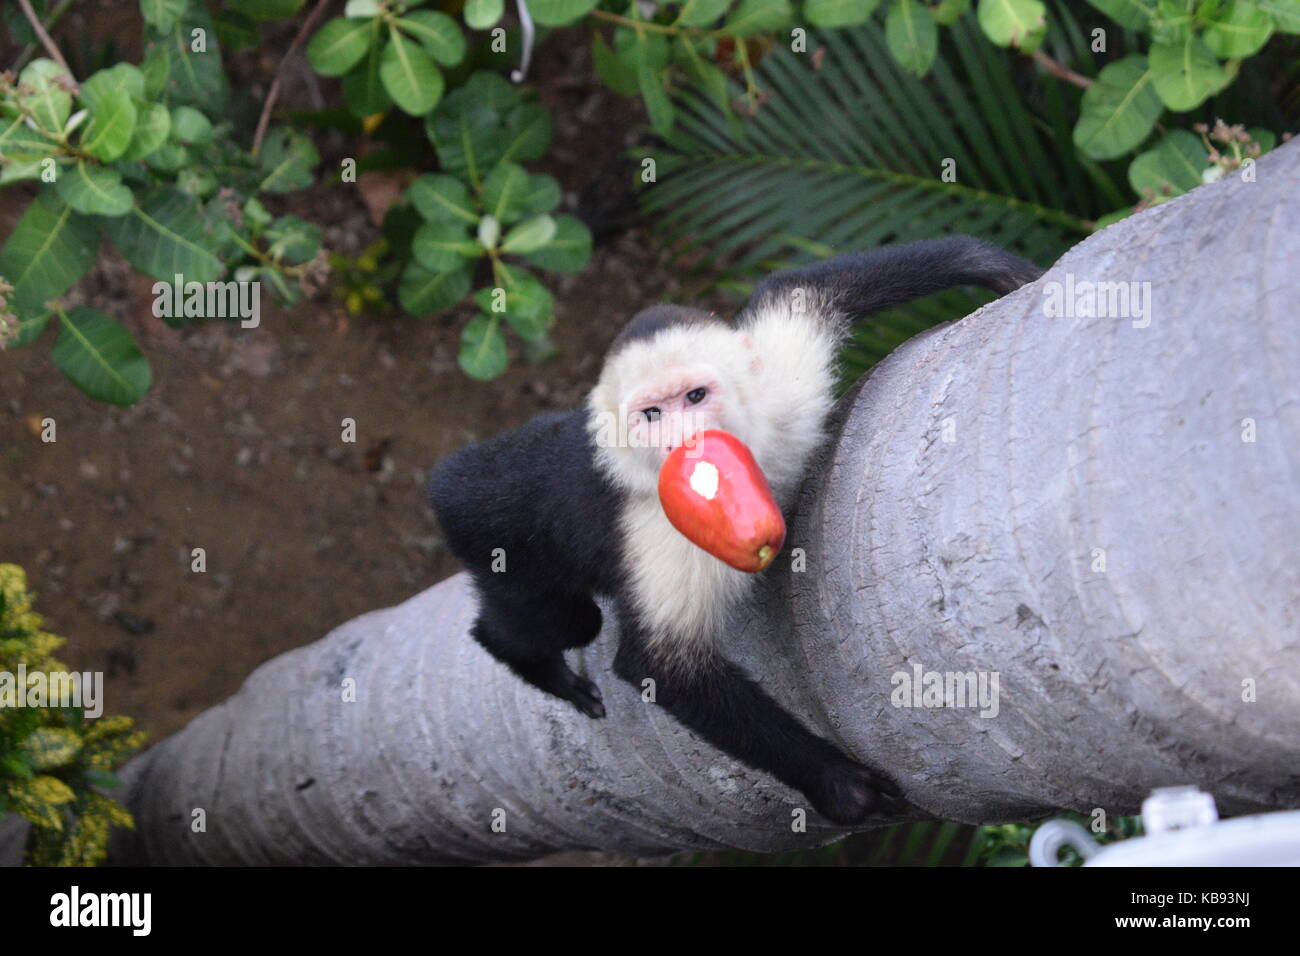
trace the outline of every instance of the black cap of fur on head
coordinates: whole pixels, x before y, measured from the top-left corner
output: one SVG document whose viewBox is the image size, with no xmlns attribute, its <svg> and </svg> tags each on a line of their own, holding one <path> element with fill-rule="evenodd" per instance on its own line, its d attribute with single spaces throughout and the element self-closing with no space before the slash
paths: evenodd
<svg viewBox="0 0 1300 956">
<path fill-rule="evenodd" d="M 715 315 L 701 310 L 677 305 L 662 304 L 649 307 L 635 314 L 610 345 L 609 354 L 616 353 L 633 342 L 652 337 L 664 329 L 676 326 L 710 324 L 729 326 L 726 321 Z"/>
</svg>

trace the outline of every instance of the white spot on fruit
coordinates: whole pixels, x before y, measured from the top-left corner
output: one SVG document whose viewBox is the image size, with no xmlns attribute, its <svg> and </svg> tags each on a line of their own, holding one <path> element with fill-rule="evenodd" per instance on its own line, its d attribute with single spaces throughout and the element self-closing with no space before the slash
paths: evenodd
<svg viewBox="0 0 1300 956">
<path fill-rule="evenodd" d="M 719 482 L 719 472 L 715 465 L 707 461 L 697 461 L 689 479 L 690 488 L 707 500 L 711 500 L 716 496 Z"/>
</svg>

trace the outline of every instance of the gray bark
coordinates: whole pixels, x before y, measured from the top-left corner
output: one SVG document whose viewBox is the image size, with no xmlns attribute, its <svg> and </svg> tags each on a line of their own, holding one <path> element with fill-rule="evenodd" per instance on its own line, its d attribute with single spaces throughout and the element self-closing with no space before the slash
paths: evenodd
<svg viewBox="0 0 1300 956">
<path fill-rule="evenodd" d="M 1226 813 L 1300 806 L 1300 338 L 1300 144 L 1286 145 L 1259 163 L 1254 184 L 1232 177 L 1107 228 L 1070 252 L 1038 283 L 903 345 L 845 400 L 842 431 L 808 478 L 786 545 L 806 552 L 806 571 L 775 567 L 721 641 L 726 651 L 807 721 L 898 780 L 919 817 L 985 822 L 1025 818 L 1059 807 L 1132 813 L 1150 787 L 1192 782 L 1214 793 Z M 823 843 L 843 833 L 809 814 L 807 833 L 791 827 L 802 796 L 715 751 L 611 674 L 616 623 L 576 660 L 602 686 L 610 716 L 597 722 L 521 683 L 467 638 L 474 602 L 460 574 L 393 608 L 369 613 L 257 670 L 238 694 L 128 765 L 125 794 L 139 829 L 115 845 L 114 860 L 160 864 L 423 863 L 520 859 L 571 847 L 645 854 L 688 848 L 781 849 Z M 1124 318 L 1045 317 L 1044 288 L 1067 278 L 1150 284 L 1150 326 Z M 913 669 L 999 675 L 998 715 L 981 718 L 979 708 L 893 707 L 893 675 Z M 206 833 L 190 832 L 194 809 L 206 811 Z M 355 679 L 357 702 L 342 702 L 341 684 Z"/>
</svg>

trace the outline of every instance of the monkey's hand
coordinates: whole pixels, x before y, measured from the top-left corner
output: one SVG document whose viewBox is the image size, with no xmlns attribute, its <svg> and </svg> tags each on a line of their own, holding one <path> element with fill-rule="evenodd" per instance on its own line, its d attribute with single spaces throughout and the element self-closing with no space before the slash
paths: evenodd
<svg viewBox="0 0 1300 956">
<path fill-rule="evenodd" d="M 525 680 L 542 690 L 571 703 L 581 712 L 591 718 L 603 718 L 606 714 L 599 688 L 590 680 L 574 672 L 558 652 L 539 660 L 522 664 L 514 663 L 510 665 Z"/>
<path fill-rule="evenodd" d="M 602 701 L 602 696 L 597 684 L 569 669 L 569 685 L 564 692 L 559 695 L 568 700 L 581 712 L 590 718 L 602 718 L 606 716 L 606 711 Z"/>
<path fill-rule="evenodd" d="M 874 811 L 876 815 L 886 815 L 901 809 L 903 803 L 897 787 L 887 778 L 865 766 L 844 758 L 824 765 L 818 777 L 805 792 L 818 812 L 833 822 L 843 825 L 855 825 L 864 822 Z"/>
</svg>

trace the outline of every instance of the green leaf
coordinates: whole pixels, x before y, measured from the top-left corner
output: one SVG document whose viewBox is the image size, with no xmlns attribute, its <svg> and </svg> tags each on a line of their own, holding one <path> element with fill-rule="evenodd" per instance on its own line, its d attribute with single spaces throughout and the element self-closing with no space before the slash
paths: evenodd
<svg viewBox="0 0 1300 956">
<path fill-rule="evenodd" d="M 533 103 L 520 103 L 509 111 L 505 118 L 504 129 L 506 135 L 500 159 L 524 161 L 539 159 L 545 154 L 552 136 L 552 122 L 550 114 L 543 106 Z"/>
<path fill-rule="evenodd" d="M 265 232 L 269 255 L 291 265 L 299 264 L 309 261 L 315 256 L 321 245 L 321 227 L 295 216 L 289 215 L 275 220 Z"/>
<path fill-rule="evenodd" d="M 516 164 L 503 161 L 495 167 L 484 182 L 483 199 L 486 212 L 502 224 L 509 224 L 519 219 L 525 211 L 525 198 L 528 192 L 529 182 L 529 174 L 521 167 Z"/>
<path fill-rule="evenodd" d="M 489 380 L 501 374 L 507 366 L 508 359 L 504 337 L 501 331 L 499 318 L 479 314 L 471 319 L 462 332 L 458 365 L 468 376 L 480 380 Z"/>
<path fill-rule="evenodd" d="M 178 273 L 187 281 L 207 282 L 215 280 L 221 273 L 222 263 L 217 253 L 227 235 L 222 228 L 205 217 L 195 198 L 175 188 L 160 186 L 149 193 L 127 215 L 103 221 L 103 228 L 117 249 L 132 266 L 160 280 L 171 282 Z"/>
<path fill-rule="evenodd" d="M 136 66 L 126 63 L 119 63 L 111 67 L 97 71 L 83 83 L 79 93 L 82 103 L 93 110 L 105 95 L 125 91 L 135 102 L 146 99 L 144 75 Z"/>
<path fill-rule="evenodd" d="M 547 26 L 560 26 L 572 23 L 591 11 L 597 4 L 598 0 L 530 0 L 528 7 L 533 18 L 537 23 Z"/>
<path fill-rule="evenodd" d="M 822 28 L 837 28 L 859 24 L 868 19 L 878 4 L 880 0 L 806 0 L 804 7 L 804 16 L 812 25 Z"/>
<path fill-rule="evenodd" d="M 140 0 L 140 9 L 143 20 L 156 30 L 164 33 L 172 29 L 186 9 L 187 0 Z"/>
<path fill-rule="evenodd" d="M 455 222 L 426 222 L 416 232 L 412 242 L 412 256 L 418 263 L 435 272 L 442 272 L 464 268 L 466 259 L 475 258 L 482 254 L 482 249 L 477 241 L 469 237 L 463 224 Z"/>
<path fill-rule="evenodd" d="M 368 25 L 370 35 L 365 55 L 357 66 L 343 78 L 344 96 L 349 109 L 355 116 L 366 117 L 381 113 L 387 110 L 392 103 L 380 75 L 380 68 L 385 47 L 379 42 L 381 23 L 379 19 L 362 21 Z"/>
<path fill-rule="evenodd" d="M 1126 218 L 1132 214 L 1134 210 L 1130 205 L 1123 208 L 1110 212 L 1098 218 L 1095 222 L 1093 231 L 1097 232 L 1114 223 Z"/>
<path fill-rule="evenodd" d="M 406 195 L 423 218 L 430 222 L 458 220 L 471 224 L 477 223 L 479 215 L 467 188 L 458 178 L 444 174 L 426 174 L 416 179 L 406 191 Z"/>
<path fill-rule="evenodd" d="M 61 198 L 76 212 L 89 215 L 120 216 L 129 211 L 133 203 L 133 193 L 123 182 L 117 170 L 80 160 L 73 165 L 63 169 L 56 183 L 56 188 Z"/>
<path fill-rule="evenodd" d="M 76 794 L 65 782 L 51 775 L 39 775 L 27 780 L 8 783 L 7 792 L 10 809 L 37 827 L 59 831 L 63 830 L 64 820 L 60 807 L 76 800 Z"/>
<path fill-rule="evenodd" d="M 190 162 L 190 152 L 183 146 L 173 142 L 167 142 L 153 151 L 149 156 L 147 165 L 151 170 L 165 172 L 175 172 Z"/>
<path fill-rule="evenodd" d="M 1150 31 L 1152 18 L 1155 13 L 1157 0 L 1087 0 L 1091 5 L 1104 13 L 1120 25 L 1129 29 Z"/>
<path fill-rule="evenodd" d="M 604 83 L 617 93 L 626 96 L 636 95 L 639 91 L 636 71 L 628 67 L 611 49 L 601 33 L 593 30 L 592 39 L 592 48 L 593 62 L 598 75 Z"/>
<path fill-rule="evenodd" d="M 1260 145 L 1262 155 L 1272 150 L 1276 144 L 1276 136 L 1271 130 L 1255 127 L 1247 129 L 1248 135 Z"/>
<path fill-rule="evenodd" d="M 316 72 L 326 76 L 342 76 L 358 64 L 365 55 L 376 35 L 370 21 L 336 18 L 327 22 L 315 33 L 307 48 L 307 58 Z"/>
<path fill-rule="evenodd" d="M 0 165 L 0 186 L 27 179 L 36 179 L 41 177 L 44 171 L 44 158 L 32 156 L 23 156 L 21 157 L 10 157 Z"/>
<path fill-rule="evenodd" d="M 180 171 L 177 176 L 176 186 L 183 191 L 201 199 L 209 197 L 216 192 L 219 184 L 215 176 L 206 169 L 192 167 Z"/>
<path fill-rule="evenodd" d="M 554 219 L 550 215 L 542 214 L 523 221 L 508 231 L 501 244 L 502 252 L 514 254 L 525 254 L 537 251 L 547 245 L 556 234 L 557 227 Z"/>
<path fill-rule="evenodd" d="M 285 19 L 292 16 L 300 10 L 306 0 L 228 0 L 228 5 L 234 10 L 252 18 L 265 21 Z"/>
<path fill-rule="evenodd" d="M 716 22 L 727 9 L 730 4 L 731 0 L 686 0 L 681 6 L 679 19 L 682 25 L 700 27 L 709 26 Z"/>
<path fill-rule="evenodd" d="M 33 770 L 41 771 L 53 769 L 64 766 L 72 762 L 80 751 L 82 746 L 81 738 L 74 730 L 61 727 L 38 727 L 25 737 L 18 746 Z"/>
<path fill-rule="evenodd" d="M 1208 154 L 1201 139 L 1188 130 L 1172 130 L 1153 148 L 1138 155 L 1129 167 L 1128 176 L 1131 186 L 1140 196 L 1158 202 L 1180 195 L 1202 184 L 1202 176 L 1208 165 Z"/>
<path fill-rule="evenodd" d="M 232 50 L 239 51 L 253 49 L 260 44 L 260 31 L 255 19 L 231 10 L 222 9 L 214 13 L 214 24 L 220 43 Z"/>
<path fill-rule="evenodd" d="M 556 234 L 544 248 L 523 257 L 529 262 L 541 268 L 560 273 L 572 273 L 580 271 L 586 264 L 591 254 L 592 238 L 586 226 L 570 214 L 555 216 Z"/>
<path fill-rule="evenodd" d="M 1180 42 L 1192 33 L 1195 17 L 1195 0 L 1156 0 L 1156 11 L 1150 22 L 1151 33 L 1155 42 L 1168 43 Z"/>
<path fill-rule="evenodd" d="M 1282 32 L 1294 34 L 1300 33 L 1300 4 L 1293 0 L 1256 0 L 1256 5 L 1261 9 L 1270 14 L 1273 19 L 1276 29 Z"/>
<path fill-rule="evenodd" d="M 48 133 L 61 133 L 71 112 L 72 100 L 71 94 L 63 87 L 62 83 L 71 81 L 65 70 L 53 61 L 45 58 L 38 58 L 29 63 L 20 74 L 18 85 L 31 88 L 31 94 L 22 97 L 23 103 L 31 112 L 38 125 Z"/>
<path fill-rule="evenodd" d="M 911 73 L 922 77 L 928 72 L 934 60 L 937 50 L 938 37 L 935 23 L 927 8 L 913 0 L 893 0 L 888 12 L 886 26 L 886 41 L 895 60 Z"/>
<path fill-rule="evenodd" d="M 744 37 L 762 33 L 776 32 L 787 26 L 793 20 L 793 9 L 788 0 L 741 0 L 740 4 L 729 15 L 724 26 L 725 32 L 735 37 Z"/>
<path fill-rule="evenodd" d="M 641 43 L 639 49 L 639 56 L 637 62 L 637 74 L 638 86 L 653 128 L 658 134 L 665 135 L 671 131 L 675 118 L 675 113 L 665 88 L 660 68 L 656 67 L 650 54 L 651 47 L 650 43 Z"/>
<path fill-rule="evenodd" d="M 977 13 L 979 23 L 986 36 L 997 45 L 1023 47 L 1045 27 L 1046 13 L 1043 3 L 1038 0 L 980 0 Z"/>
<path fill-rule="evenodd" d="M 931 10 L 935 22 L 940 25 L 948 26 L 954 23 L 969 10 L 971 0 L 940 0 L 939 4 Z"/>
<path fill-rule="evenodd" d="M 468 0 L 465 6 L 464 15 L 466 25 L 475 30 L 486 30 L 495 25 L 502 17 L 504 10 L 504 0 Z"/>
<path fill-rule="evenodd" d="M 229 95 L 229 86 L 222 63 L 214 25 L 206 7 L 200 3 L 190 3 L 179 21 L 166 32 L 158 34 L 142 65 L 148 98 L 159 98 L 165 92 L 170 105 L 187 104 L 217 114 L 224 108 Z M 195 36 L 205 38 L 204 50 L 194 50 Z"/>
<path fill-rule="evenodd" d="M 85 307 L 77 307 L 60 316 L 61 330 L 52 352 L 53 361 L 69 380 L 85 393 L 96 400 L 118 405 L 131 405 L 140 399 L 151 384 L 151 371 L 147 361 L 125 328 L 108 316 Z"/>
<path fill-rule="evenodd" d="M 1094 85 L 1084 91 L 1079 118 L 1074 130 L 1073 139 L 1076 146 L 1092 159 L 1112 159 L 1125 154 L 1141 143 L 1149 134 L 1162 110 L 1162 103 L 1154 88 L 1153 75 L 1144 56 L 1131 54 L 1102 68 Z"/>
<path fill-rule="evenodd" d="M 546 335 L 554 323 L 554 300 L 548 289 L 535 277 L 520 267 L 502 265 L 499 271 L 504 295 L 498 296 L 496 289 L 482 289 L 475 293 L 475 301 L 484 312 L 490 315 L 504 315 L 511 328 L 525 340 L 536 340 Z M 503 306 L 504 311 L 497 311 L 497 305 Z"/>
<path fill-rule="evenodd" d="M 286 307 L 292 307 L 298 304 L 303 296 L 301 287 L 297 282 L 292 282 L 277 268 L 266 266 L 257 270 L 257 279 L 271 289 L 276 299 Z"/>
<path fill-rule="evenodd" d="M 0 273 L 14 288 L 9 304 L 21 323 L 18 344 L 26 344 L 39 335 L 48 316 L 47 302 L 60 296 L 80 278 L 94 262 L 99 243 L 99 232 L 94 221 L 76 213 L 60 199 L 54 190 L 43 190 L 29 205 L 0 251 Z"/>
<path fill-rule="evenodd" d="M 245 221 L 253 236 L 258 236 L 272 222 L 273 218 L 262 202 L 255 197 L 250 197 L 243 205 L 242 211 Z"/>
<path fill-rule="evenodd" d="M 428 269 L 417 262 L 412 262 L 404 269 L 399 286 L 399 300 L 406 311 L 415 316 L 425 315 L 451 307 L 465 297 L 470 288 L 470 269 L 468 265 L 459 269 L 437 272 Z"/>
<path fill-rule="evenodd" d="M 201 111 L 188 106 L 180 106 L 172 111 L 170 137 L 183 144 L 204 144 L 212 140 L 213 124 Z"/>
<path fill-rule="evenodd" d="M 481 71 L 473 74 L 463 86 L 452 93 L 426 120 L 426 131 L 436 147 L 444 171 L 462 173 L 477 188 L 482 176 L 502 159 L 514 161 L 535 159 L 543 155 L 551 137 L 551 121 L 549 113 L 540 105 L 521 101 L 519 92 L 500 76 Z"/>
<path fill-rule="evenodd" d="M 0 158 L 13 162 L 42 159 L 56 155 L 57 148 L 54 142 L 40 133 L 28 127 L 24 117 L 20 115 L 13 117 L 0 117 Z"/>
<path fill-rule="evenodd" d="M 521 203 L 523 215 L 549 212 L 555 209 L 559 204 L 561 197 L 561 192 L 558 183 L 550 176 L 543 174 L 534 174 L 529 176 L 529 182 Z"/>
<path fill-rule="evenodd" d="M 136 108 L 129 95 L 123 89 L 103 94 L 92 111 L 90 123 L 83 137 L 82 148 L 91 155 L 105 162 L 111 162 L 124 154 L 132 140 L 136 125 Z"/>
<path fill-rule="evenodd" d="M 1222 59 L 1243 58 L 1252 56 L 1262 48 L 1272 34 L 1274 26 L 1272 16 L 1251 2 L 1240 0 L 1228 0 L 1225 6 L 1211 14 L 1203 33 L 1204 43 L 1212 54 Z M 1300 20 L 1300 0 L 1293 0 L 1297 19 Z"/>
<path fill-rule="evenodd" d="M 454 19 L 440 12 L 420 10 L 408 13 L 396 21 L 398 27 L 415 37 L 432 57 L 444 66 L 451 67 L 458 65 L 464 58 L 466 46 L 465 39 L 460 27 Z"/>
<path fill-rule="evenodd" d="M 130 142 L 120 159 L 127 161 L 137 161 L 145 159 L 167 141 L 171 127 L 171 113 L 163 103 L 149 103 L 138 113 L 135 128 Z"/>
<path fill-rule="evenodd" d="M 259 158 L 259 166 L 263 176 L 258 188 L 263 191 L 274 193 L 285 193 L 310 186 L 313 181 L 313 170 L 320 161 L 319 152 L 310 138 L 296 129 L 285 127 L 272 132 L 267 138 Z"/>
<path fill-rule="evenodd" d="M 380 76 L 386 90 L 398 107 L 409 114 L 419 117 L 431 110 L 442 96 L 444 83 L 441 73 L 422 46 L 394 28 L 380 60 Z"/>
<path fill-rule="evenodd" d="M 1163 103 L 1171 109 L 1182 112 L 1195 108 L 1223 86 L 1226 80 L 1223 69 L 1198 36 L 1189 32 L 1182 41 L 1174 43 L 1154 42 L 1149 51 L 1149 61 L 1155 89 Z"/>
</svg>

